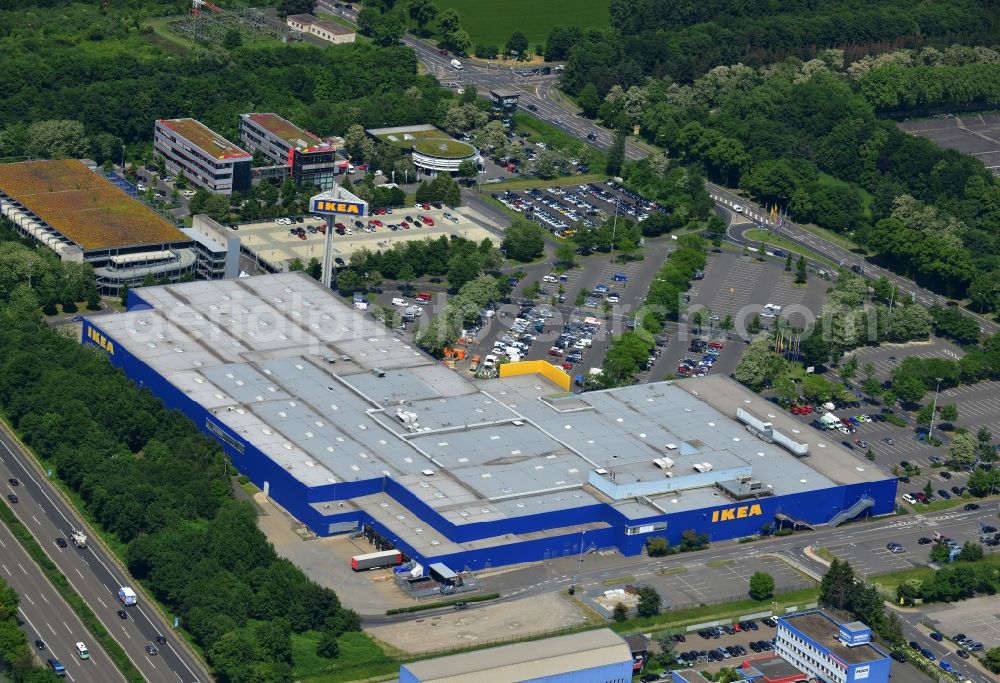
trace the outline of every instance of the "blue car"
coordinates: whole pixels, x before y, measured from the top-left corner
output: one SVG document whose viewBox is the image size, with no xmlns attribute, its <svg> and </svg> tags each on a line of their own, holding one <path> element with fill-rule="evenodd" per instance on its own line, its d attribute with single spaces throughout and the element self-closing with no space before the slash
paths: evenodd
<svg viewBox="0 0 1000 683">
<path fill-rule="evenodd" d="M 940 668 L 947 672 L 953 672 L 954 670 L 953 666 L 946 660 L 942 660 L 939 664 Z"/>
</svg>

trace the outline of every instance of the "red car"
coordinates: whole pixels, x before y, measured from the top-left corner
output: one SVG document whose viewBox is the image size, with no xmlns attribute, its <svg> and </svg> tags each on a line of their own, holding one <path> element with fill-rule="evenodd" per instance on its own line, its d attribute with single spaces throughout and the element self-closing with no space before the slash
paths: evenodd
<svg viewBox="0 0 1000 683">
<path fill-rule="evenodd" d="M 383 227 L 384 225 L 380 220 L 374 219 L 373 220 L 369 220 L 369 224 L 373 225 L 377 227 Z"/>
<path fill-rule="evenodd" d="M 429 226 L 433 226 L 435 225 L 434 221 L 428 216 L 424 215 L 419 217 L 421 218 L 420 219 L 425 225 Z"/>
<path fill-rule="evenodd" d="M 548 352 L 549 356 L 559 357 L 563 357 L 563 351 L 556 347 L 551 347 Z"/>
<path fill-rule="evenodd" d="M 405 221 L 400 224 L 402 227 L 402 228 L 407 230 L 410 229 L 410 224 L 407 222 Z"/>
<path fill-rule="evenodd" d="M 365 163 L 366 164 L 361 164 L 357 166 L 357 170 L 362 171 L 366 171 L 368 167 L 369 166 Z"/>
<path fill-rule="evenodd" d="M 677 371 L 676 369 L 676 374 L 680 376 L 690 376 L 691 372 L 690 368 L 683 366 L 678 366 Z"/>
<path fill-rule="evenodd" d="M 342 223 L 338 222 L 336 223 L 335 224 L 335 229 L 339 231 L 341 231 L 346 230 L 346 225 Z"/>
<path fill-rule="evenodd" d="M 421 206 L 424 210 L 430 210 L 430 208 L 431 208 L 429 203 L 422 203 Z"/>
<path fill-rule="evenodd" d="M 719 341 L 711 341 L 713 342 L 709 342 L 708 346 L 711 348 L 720 350 L 724 348 L 724 343 Z"/>
<path fill-rule="evenodd" d="M 297 233 L 297 236 L 302 240 L 306 240 L 307 238 L 306 234 L 304 233 Z"/>
<path fill-rule="evenodd" d="M 386 215 L 386 209 L 384 208 L 377 208 L 372 212 L 376 215 Z"/>
<path fill-rule="evenodd" d="M 568 362 L 564 362 L 561 366 L 564 370 L 572 370 L 574 366 L 573 365 L 573 364 Z"/>
</svg>

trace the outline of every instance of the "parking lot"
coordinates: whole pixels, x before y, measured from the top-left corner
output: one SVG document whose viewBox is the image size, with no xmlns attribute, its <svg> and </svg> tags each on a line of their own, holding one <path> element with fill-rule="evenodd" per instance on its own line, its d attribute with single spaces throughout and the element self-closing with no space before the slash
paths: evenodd
<svg viewBox="0 0 1000 683">
<path fill-rule="evenodd" d="M 715 374 L 730 374 L 742 356 L 747 325 L 754 315 L 760 315 L 768 302 L 782 307 L 781 314 L 798 328 L 813 320 L 825 297 L 826 281 L 811 276 L 806 287 L 794 287 L 791 274 L 784 272 L 784 256 L 767 257 L 762 263 L 755 257 L 725 251 L 710 254 L 703 278 L 692 283 L 687 316 L 683 324 L 675 326 L 663 354 L 653 373 L 654 379 L 661 379 L 670 374 L 676 374 L 680 362 L 686 358 L 698 359 L 689 349 L 692 338 L 722 338 L 726 345 L 712 369 Z M 719 318 L 707 327 L 698 328 L 691 320 L 697 310 Z M 729 334 L 716 327 L 728 316 L 732 316 L 734 328 Z"/>
<path fill-rule="evenodd" d="M 337 217 L 337 221 L 345 226 L 343 235 L 334 234 L 334 249 L 335 261 L 338 266 L 346 264 L 354 252 L 362 248 L 374 251 L 389 249 L 397 242 L 455 235 L 479 242 L 484 239 L 490 239 L 499 244 L 499 237 L 493 232 L 484 228 L 471 209 L 421 208 L 395 209 L 385 215 L 374 215 L 361 219 L 350 219 L 346 216 Z M 310 216 L 304 218 L 302 223 L 280 224 L 273 220 L 240 225 L 237 230 L 243 246 L 258 258 L 280 269 L 296 258 L 307 264 L 312 257 L 322 260 L 324 247 L 323 220 Z M 303 228 L 302 237 L 294 231 L 298 228 Z M 426 217 L 430 223 L 420 220 L 420 216 Z"/>
<path fill-rule="evenodd" d="M 584 185 L 556 186 L 518 191 L 506 191 L 494 193 L 492 197 L 512 210 L 534 220 L 557 236 L 564 237 L 572 236 L 574 228 L 578 222 L 589 228 L 608 217 L 618 216 L 625 220 L 639 222 L 657 209 L 655 203 L 621 186 L 613 181 L 609 180 L 602 183 L 591 183 Z"/>
<path fill-rule="evenodd" d="M 906 121 L 897 124 L 906 132 L 929 139 L 942 147 L 968 154 L 976 158 L 995 174 L 1000 174 L 1000 115 L 985 113 Z"/>
<path fill-rule="evenodd" d="M 949 360 L 958 360 L 964 355 L 964 351 L 956 345 L 938 337 L 931 337 L 928 341 L 910 342 L 902 344 L 884 343 L 878 346 L 862 347 L 848 353 L 857 357 L 860 367 L 869 362 L 875 366 L 875 377 L 882 381 L 888 380 L 892 372 L 904 358 L 913 356 L 924 359 L 935 358 L 941 358 Z"/>
<path fill-rule="evenodd" d="M 838 558 L 849 562 L 860 575 L 867 577 L 928 565 L 932 544 L 926 541 L 932 540 L 935 532 L 940 532 L 960 544 L 966 541 L 979 542 L 983 525 L 996 525 L 996 502 L 989 505 L 982 502 L 979 510 L 966 511 L 961 505 L 952 510 L 929 517 L 918 513 L 901 517 L 890 526 L 866 530 L 856 530 L 852 533 L 850 542 L 824 544 L 826 548 Z M 904 552 L 892 553 L 886 548 L 889 543 L 899 543 Z M 996 548 L 984 545 L 983 550 L 988 553 L 998 552 Z M 920 539 L 927 539 L 920 544 Z"/>
<path fill-rule="evenodd" d="M 983 644 L 985 651 L 1000 645 L 1000 615 L 997 610 L 996 597 L 986 596 L 971 599 L 938 608 L 931 607 L 926 610 L 925 618 L 947 638 L 953 638 L 957 635 L 963 634 Z"/>
</svg>

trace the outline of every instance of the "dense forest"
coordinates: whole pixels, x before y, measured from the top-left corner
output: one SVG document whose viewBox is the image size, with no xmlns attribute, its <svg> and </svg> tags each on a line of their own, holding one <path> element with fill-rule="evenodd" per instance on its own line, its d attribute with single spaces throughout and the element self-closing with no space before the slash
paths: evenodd
<svg viewBox="0 0 1000 683">
<path fill-rule="evenodd" d="M 823 48 L 843 48 L 858 56 L 895 47 L 920 47 L 925 45 L 972 44 L 992 44 L 998 38 L 991 3 L 986 0 L 948 0 L 932 3 L 913 3 L 906 0 L 882 0 L 873 3 L 862 0 L 749 0 L 737 3 L 721 0 L 694 3 L 689 0 L 610 0 L 611 27 L 604 31 L 578 32 L 579 39 L 571 49 L 559 40 L 564 55 L 546 51 L 547 56 L 568 59 L 563 81 L 570 93 L 578 94 L 588 82 L 595 85 L 602 96 L 615 84 L 624 88 L 640 84 L 649 76 L 688 83 L 716 66 L 738 62 L 760 66 L 792 56 L 807 59 Z"/>
<path fill-rule="evenodd" d="M 794 220 L 810 222 L 846 233 L 878 255 L 878 260 L 929 288 L 955 298 L 970 297 L 975 308 L 986 311 L 1000 308 L 1000 189 L 992 174 L 976 159 L 902 132 L 894 123 L 876 116 L 879 109 L 899 107 L 901 96 L 939 102 L 961 95 L 963 103 L 1000 95 L 993 87 L 1000 72 L 1000 53 L 984 49 L 950 48 L 941 52 L 929 48 L 863 59 L 846 67 L 843 51 L 829 50 L 806 62 L 796 59 L 755 69 L 741 64 L 715 68 L 689 85 L 657 81 L 625 90 L 615 85 L 592 114 L 620 127 L 638 125 L 643 135 L 688 168 L 701 168 L 710 180 L 741 188 L 758 201 L 786 209 Z M 630 162 L 622 173 L 627 177 L 634 175 L 639 165 Z"/>
<path fill-rule="evenodd" d="M 303 45 L 264 44 L 225 50 L 184 50 L 155 34 L 142 22 L 142 11 L 116 8 L 79 3 L 50 3 L 58 6 L 40 9 L 13 2 L 18 8 L 0 11 L 0 93 L 0 156 L 53 156 L 52 149 L 64 151 L 63 156 L 90 156 L 100 162 L 119 156 L 121 144 L 149 144 L 155 119 L 192 116 L 226 136 L 234 138 L 240 112 L 272 110 L 321 135 L 344 134 L 351 124 L 387 126 L 440 120 L 451 94 L 430 77 L 417 75 L 416 55 L 406 47 L 382 48 L 364 44 L 320 48 Z M 81 128 L 51 125 L 52 121 L 77 123 Z M 148 11 L 156 10 L 155 3 L 145 2 Z"/>
</svg>

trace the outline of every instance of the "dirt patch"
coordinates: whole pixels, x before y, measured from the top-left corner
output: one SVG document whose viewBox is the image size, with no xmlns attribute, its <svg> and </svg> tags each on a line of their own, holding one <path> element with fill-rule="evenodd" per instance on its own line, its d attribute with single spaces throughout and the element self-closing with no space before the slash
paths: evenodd
<svg viewBox="0 0 1000 683">
<path fill-rule="evenodd" d="M 586 623 L 586 615 L 579 605 L 559 594 L 545 594 L 513 602 L 488 605 L 470 604 L 469 609 L 428 616 L 411 621 L 365 629 L 375 638 L 407 653 L 425 653 L 441 650 L 509 641 Z"/>
</svg>

